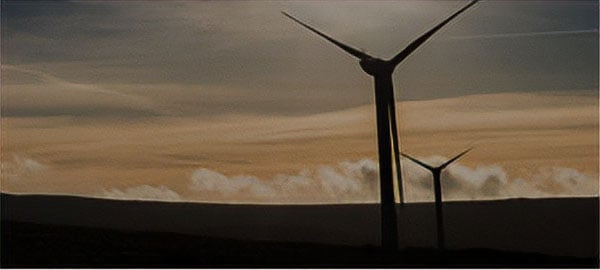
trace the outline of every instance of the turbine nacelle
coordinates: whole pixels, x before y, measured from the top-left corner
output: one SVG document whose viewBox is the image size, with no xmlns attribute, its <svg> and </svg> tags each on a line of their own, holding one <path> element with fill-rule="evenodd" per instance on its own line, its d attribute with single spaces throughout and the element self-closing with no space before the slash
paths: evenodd
<svg viewBox="0 0 600 270">
<path fill-rule="evenodd" d="M 371 57 L 367 57 L 362 59 L 361 59 L 359 63 L 362 69 L 368 74 L 372 76 L 380 75 L 385 74 L 391 74 L 393 71 L 393 66 L 389 64 L 389 62 L 376 58 Z"/>
</svg>

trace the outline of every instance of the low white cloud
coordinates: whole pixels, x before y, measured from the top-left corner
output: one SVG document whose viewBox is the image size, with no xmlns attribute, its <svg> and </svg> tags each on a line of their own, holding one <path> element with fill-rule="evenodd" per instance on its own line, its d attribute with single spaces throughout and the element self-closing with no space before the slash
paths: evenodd
<svg viewBox="0 0 600 270">
<path fill-rule="evenodd" d="M 315 170 L 304 170 L 295 175 L 278 175 L 268 181 L 251 176 L 236 176 L 232 177 L 204 168 L 195 171 L 190 180 L 190 189 L 194 191 L 194 198 L 204 201 L 245 202 L 319 203 L 348 203 L 375 202 L 379 199 L 378 166 L 374 160 L 364 159 L 356 162 L 344 161 L 335 166 L 322 166 Z M 598 183 L 593 177 L 569 168 L 553 168 L 538 171 L 529 181 L 521 178 L 512 179 L 501 166 L 493 165 L 481 165 L 471 168 L 458 163 L 450 166 L 442 174 L 443 195 L 445 200 L 499 199 L 505 198 L 597 195 Z M 433 201 L 433 186 L 431 173 L 411 162 L 404 161 L 402 169 L 405 188 L 406 201 L 410 202 Z M 436 156 L 422 159 L 428 164 L 440 164 L 447 158 Z"/>
<path fill-rule="evenodd" d="M 189 190 L 185 194 L 185 200 L 236 203 L 352 203 L 377 202 L 379 198 L 378 165 L 374 160 L 364 159 L 355 162 L 347 161 L 341 162 L 335 166 L 322 166 L 314 170 L 305 169 L 296 174 L 281 174 L 269 179 L 263 179 L 253 176 L 227 176 L 221 173 L 204 168 L 198 169 L 192 173 L 188 186 Z M 574 169 L 558 167 L 550 168 L 542 168 L 534 172 L 529 179 L 519 178 L 511 179 L 510 175 L 499 165 L 480 165 L 473 167 L 465 166 L 457 163 L 448 167 L 442 174 L 443 200 L 482 200 L 526 197 L 530 198 L 572 196 L 593 196 L 598 194 L 598 179 Z M 403 160 L 402 166 L 405 189 L 405 201 L 410 202 L 434 201 L 432 173 L 412 162 Z M 99 196 L 104 198 L 132 200 L 183 201 L 182 196 L 168 187 L 162 186 L 143 185 L 122 189 L 114 188 L 102 191 Z M 21 158 L 19 163 L 22 170 L 33 172 L 43 170 L 46 166 L 34 160 Z M 443 163 L 447 159 L 439 156 L 421 158 L 426 163 L 434 165 Z"/>
<path fill-rule="evenodd" d="M 509 197 L 512 195 L 504 189 L 509 186 L 509 178 L 507 174 L 500 166 L 494 165 L 485 166 L 481 165 L 474 168 L 463 166 L 457 163 L 451 165 L 442 172 L 442 191 L 444 199 L 449 200 L 484 199 L 490 199 L 504 197 Z M 404 183 L 406 186 L 406 197 L 408 201 L 429 201 L 433 200 L 433 182 L 431 172 L 412 162 L 403 162 L 404 176 Z M 441 164 L 447 160 L 443 157 L 435 156 L 422 159 L 426 164 Z"/>
<path fill-rule="evenodd" d="M 532 173 L 532 176 L 527 179 L 520 178 L 512 179 L 502 167 L 497 165 L 479 165 L 473 168 L 458 163 L 449 166 L 442 174 L 442 188 L 444 199 L 449 200 L 456 200 L 485 199 L 553 197 L 560 196 L 590 196 L 598 194 L 598 181 L 594 177 L 570 168 L 543 168 Z M 404 181 L 408 191 L 406 195 L 408 201 L 433 201 L 433 186 L 431 173 L 415 164 L 410 162 L 404 162 L 405 176 Z M 441 157 L 431 157 L 422 159 L 428 164 L 440 164 L 448 159 Z"/>
<path fill-rule="evenodd" d="M 577 170 L 570 168 L 557 167 L 555 168 L 541 168 L 533 180 L 543 183 L 544 180 L 547 179 L 547 185 L 538 184 L 537 188 L 553 195 L 566 195 L 570 194 L 593 195 L 598 195 L 598 179 L 586 174 L 583 174 Z"/>
<path fill-rule="evenodd" d="M 109 198 L 114 199 L 137 200 L 169 201 L 180 201 L 181 199 L 180 195 L 176 192 L 164 186 L 160 186 L 156 187 L 147 185 L 142 185 L 140 186 L 127 188 L 122 190 L 114 188 L 109 190 L 104 190 L 101 195 L 101 197 Z"/>
<path fill-rule="evenodd" d="M 254 196 L 261 197 L 269 196 L 272 192 L 271 188 L 256 177 L 248 176 L 240 176 L 229 178 L 222 174 L 206 169 L 199 169 L 192 174 L 190 189 L 197 191 L 202 191 L 221 194 L 230 195 L 242 192 L 248 192 Z"/>
<path fill-rule="evenodd" d="M 190 188 L 203 200 L 208 200 L 246 202 L 274 202 L 297 203 L 311 203 L 328 202 L 332 203 L 349 202 L 375 201 L 377 196 L 376 190 L 377 182 L 376 172 L 377 164 L 371 160 L 362 160 L 357 162 L 343 162 L 336 166 L 322 166 L 315 170 L 304 170 L 295 175 L 280 174 L 269 180 L 263 180 L 253 176 L 240 176 L 228 177 L 220 173 L 204 168 L 196 170 L 192 175 L 190 181 Z"/>
</svg>

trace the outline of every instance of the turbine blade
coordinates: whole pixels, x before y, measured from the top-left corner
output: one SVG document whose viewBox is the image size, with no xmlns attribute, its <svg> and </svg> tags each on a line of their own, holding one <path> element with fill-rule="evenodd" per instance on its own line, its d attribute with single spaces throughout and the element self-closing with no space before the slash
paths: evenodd
<svg viewBox="0 0 600 270">
<path fill-rule="evenodd" d="M 473 149 L 474 148 L 470 148 L 466 150 L 457 155 L 443 164 L 438 167 L 441 169 L 443 169 L 444 168 L 461 157 L 465 154 Z"/>
<path fill-rule="evenodd" d="M 410 156 L 404 153 L 401 153 L 401 155 L 407 158 L 421 166 L 431 171 L 435 170 L 433 169 L 435 168 Z"/>
<path fill-rule="evenodd" d="M 442 22 L 412 42 L 403 50 L 391 59 L 389 62 L 396 66 L 400 63 L 420 46 L 430 38 L 434 34 L 453 19 L 473 5 L 480 0 L 473 0 L 466 6 L 459 10 Z"/>
<path fill-rule="evenodd" d="M 362 59 L 367 58 L 372 58 L 369 55 L 342 43 L 323 33 L 299 20 L 287 13 L 282 11 L 282 14 L 299 24 L 303 26 L 313 32 L 329 41 L 342 49 L 348 53 L 362 60 Z"/>
</svg>

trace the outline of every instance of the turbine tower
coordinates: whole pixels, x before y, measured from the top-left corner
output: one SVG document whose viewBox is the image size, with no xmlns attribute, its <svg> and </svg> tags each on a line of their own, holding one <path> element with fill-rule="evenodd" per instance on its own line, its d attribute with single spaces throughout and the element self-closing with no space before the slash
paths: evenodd
<svg viewBox="0 0 600 270">
<path fill-rule="evenodd" d="M 453 14 L 430 30 L 413 41 L 405 48 L 392 58 L 388 60 L 376 58 L 340 42 L 299 20 L 285 12 L 281 12 L 287 17 L 325 39 L 358 59 L 361 67 L 366 73 L 374 77 L 375 88 L 378 153 L 380 180 L 381 214 L 381 240 L 383 248 L 390 250 L 397 250 L 398 243 L 397 234 L 397 225 L 394 192 L 392 158 L 392 146 L 394 147 L 397 177 L 398 177 L 399 195 L 401 202 L 404 200 L 402 186 L 396 125 L 395 99 L 393 87 L 392 74 L 397 66 L 435 33 L 453 19 L 477 2 L 479 0 L 474 0 Z"/>
<path fill-rule="evenodd" d="M 433 177 L 434 186 L 435 202 L 436 213 L 437 245 L 439 250 L 445 250 L 445 240 L 443 224 L 442 194 L 441 187 L 441 174 L 442 170 L 455 161 L 471 150 L 473 148 L 469 148 L 437 167 L 434 167 L 416 159 L 404 153 L 402 155 L 416 163 L 422 167 L 428 169 L 432 173 Z"/>
</svg>

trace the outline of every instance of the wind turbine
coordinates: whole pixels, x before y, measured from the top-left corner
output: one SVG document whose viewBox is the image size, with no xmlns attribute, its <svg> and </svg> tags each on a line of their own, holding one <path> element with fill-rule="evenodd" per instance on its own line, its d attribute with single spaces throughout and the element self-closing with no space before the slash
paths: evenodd
<svg viewBox="0 0 600 270">
<path fill-rule="evenodd" d="M 430 30 L 413 41 L 405 48 L 392 58 L 388 60 L 379 59 L 336 40 L 290 15 L 286 12 L 282 12 L 285 16 L 337 46 L 346 52 L 359 59 L 359 64 L 363 70 L 374 78 L 375 89 L 379 168 L 380 176 L 381 216 L 382 216 L 381 229 L 382 246 L 389 250 L 396 250 L 398 245 L 397 232 L 397 225 L 394 194 L 392 158 L 392 144 L 395 151 L 396 169 L 401 202 L 403 202 L 402 186 L 397 135 L 395 116 L 395 102 L 392 75 L 396 67 L 422 44 L 449 22 L 477 2 L 479 0 L 474 0 L 453 14 Z M 393 134 L 389 134 L 392 127 Z"/>
<path fill-rule="evenodd" d="M 411 160 L 421 166 L 427 169 L 432 173 L 433 177 L 435 198 L 436 217 L 437 233 L 437 241 L 438 249 L 443 250 L 445 249 L 445 240 L 443 224 L 442 194 L 441 187 L 441 174 L 442 170 L 455 161 L 471 150 L 473 148 L 469 148 L 439 166 L 435 167 L 418 160 L 404 153 L 402 153 L 403 156 Z"/>
</svg>

